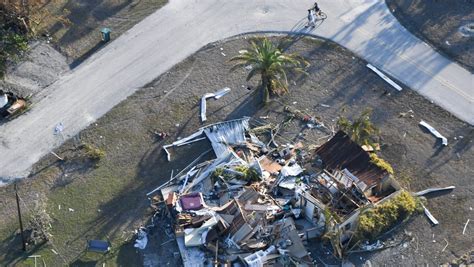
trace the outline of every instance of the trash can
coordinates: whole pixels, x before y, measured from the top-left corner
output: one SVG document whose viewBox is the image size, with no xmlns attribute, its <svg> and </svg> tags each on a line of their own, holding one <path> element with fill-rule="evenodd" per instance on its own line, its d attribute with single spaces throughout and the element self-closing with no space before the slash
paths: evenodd
<svg viewBox="0 0 474 267">
<path fill-rule="evenodd" d="M 101 29 L 102 41 L 105 42 L 111 41 L 110 40 L 110 36 L 111 30 L 108 28 L 103 28 Z"/>
</svg>

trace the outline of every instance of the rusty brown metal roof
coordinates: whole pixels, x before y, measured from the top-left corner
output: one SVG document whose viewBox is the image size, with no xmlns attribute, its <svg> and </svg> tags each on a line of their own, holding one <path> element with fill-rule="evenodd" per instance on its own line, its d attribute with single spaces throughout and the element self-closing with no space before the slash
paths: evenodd
<svg viewBox="0 0 474 267">
<path fill-rule="evenodd" d="M 384 170 L 370 162 L 370 155 L 365 151 L 356 143 L 343 131 L 338 131 L 336 135 L 323 145 L 316 149 L 316 153 L 321 159 L 326 169 L 333 170 L 342 170 L 346 168 L 355 176 L 366 184 L 369 188 L 381 182 L 382 179 L 388 175 L 387 171 Z"/>
</svg>

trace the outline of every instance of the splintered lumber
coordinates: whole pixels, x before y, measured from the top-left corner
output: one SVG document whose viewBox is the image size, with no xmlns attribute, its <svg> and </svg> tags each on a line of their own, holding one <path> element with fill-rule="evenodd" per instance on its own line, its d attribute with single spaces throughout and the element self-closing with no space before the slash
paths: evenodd
<svg viewBox="0 0 474 267">
<path fill-rule="evenodd" d="M 249 130 L 249 133 L 256 134 L 260 134 L 268 132 L 272 130 L 276 127 L 274 124 L 270 123 L 265 125 L 253 128 Z"/>
</svg>

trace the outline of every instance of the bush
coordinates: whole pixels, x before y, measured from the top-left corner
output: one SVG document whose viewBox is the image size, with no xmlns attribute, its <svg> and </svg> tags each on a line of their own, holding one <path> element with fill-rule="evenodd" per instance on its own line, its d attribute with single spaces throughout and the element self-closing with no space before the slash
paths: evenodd
<svg viewBox="0 0 474 267">
<path fill-rule="evenodd" d="M 258 181 L 260 180 L 260 176 L 258 175 L 257 171 L 253 169 L 246 166 L 241 165 L 236 167 L 235 170 L 244 174 L 244 180 L 252 182 L 253 181 Z"/>
<path fill-rule="evenodd" d="M 387 171 L 389 174 L 393 175 L 394 173 L 394 171 L 391 165 L 383 159 L 378 157 L 375 153 L 370 153 L 371 162 L 380 168 Z"/>
<path fill-rule="evenodd" d="M 7 64 L 8 60 L 13 61 L 18 60 L 19 57 L 28 49 L 28 45 L 26 37 L 18 34 L 6 32 L 0 29 L 0 79 L 3 78 L 6 72 Z"/>
<path fill-rule="evenodd" d="M 357 235 L 358 239 L 367 239 L 372 240 L 376 238 L 381 234 L 387 231 L 397 223 L 403 220 L 418 210 L 419 200 L 415 199 L 411 194 L 403 190 L 398 196 L 386 202 L 366 211 L 359 216 Z"/>
<path fill-rule="evenodd" d="M 105 151 L 99 148 L 93 147 L 92 145 L 88 144 L 84 144 L 84 148 L 86 155 L 88 158 L 93 160 L 98 161 L 104 158 L 106 155 Z"/>
</svg>

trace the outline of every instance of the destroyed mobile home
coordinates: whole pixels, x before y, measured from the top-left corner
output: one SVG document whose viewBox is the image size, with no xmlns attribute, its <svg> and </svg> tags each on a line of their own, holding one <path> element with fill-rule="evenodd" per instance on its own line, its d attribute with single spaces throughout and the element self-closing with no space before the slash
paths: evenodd
<svg viewBox="0 0 474 267">
<path fill-rule="evenodd" d="M 330 140 L 312 151 L 306 151 L 301 143 L 272 149 L 263 143 L 249 128 L 249 117 L 210 125 L 189 136 L 164 147 L 169 161 L 172 156 L 168 148 L 208 139 L 216 156 L 214 160 L 199 163 L 199 157 L 169 181 L 147 194 L 153 200 L 160 195 L 171 220 L 178 245 L 185 266 L 207 266 L 214 261 L 231 263 L 236 266 L 259 266 L 276 263 L 309 266 L 313 266 L 313 260 L 306 247 L 314 239 L 330 233 L 337 233 L 338 242 L 345 243 L 353 236 L 361 211 L 384 201 L 397 194 L 400 188 L 388 172 L 371 162 L 370 155 L 340 130 Z"/>
</svg>

